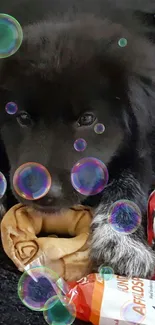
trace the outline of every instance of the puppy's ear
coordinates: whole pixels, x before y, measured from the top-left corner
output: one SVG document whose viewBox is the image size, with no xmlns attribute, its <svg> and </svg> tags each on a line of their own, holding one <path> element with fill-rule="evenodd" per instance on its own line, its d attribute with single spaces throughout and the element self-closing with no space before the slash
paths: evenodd
<svg viewBox="0 0 155 325">
<path fill-rule="evenodd" d="M 155 59 L 154 61 L 155 48 L 154 44 L 152 44 L 144 37 L 140 37 L 139 42 L 137 39 L 137 43 L 138 44 L 134 43 L 134 50 L 132 54 L 132 61 L 131 70 L 128 71 L 128 94 L 130 102 L 138 123 L 141 133 L 141 137 L 145 136 L 151 129 L 155 124 Z"/>
<path fill-rule="evenodd" d="M 139 124 L 143 131 L 144 132 L 151 129 L 149 128 L 152 126 L 154 126 L 155 120 L 155 83 L 154 83 L 149 79 L 133 78 L 129 78 L 129 97 L 134 113 L 136 117 L 139 122 Z"/>
</svg>

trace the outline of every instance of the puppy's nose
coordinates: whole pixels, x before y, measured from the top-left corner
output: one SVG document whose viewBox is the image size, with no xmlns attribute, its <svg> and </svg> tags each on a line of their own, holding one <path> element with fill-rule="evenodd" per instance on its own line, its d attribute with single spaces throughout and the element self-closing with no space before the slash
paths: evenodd
<svg viewBox="0 0 155 325">
<path fill-rule="evenodd" d="M 62 187 L 57 175 L 55 175 L 51 176 L 50 172 L 42 165 L 38 163 L 33 162 L 29 162 L 20 166 L 15 172 L 13 178 L 13 184 L 14 188 L 18 195 L 24 198 L 24 199 L 32 201 L 33 200 L 39 202 L 44 202 L 45 200 L 45 203 L 55 200 L 62 197 Z"/>
<path fill-rule="evenodd" d="M 50 199 L 55 198 L 60 198 L 62 195 L 62 184 L 61 186 L 60 182 L 56 181 L 58 182 L 53 181 L 50 189 L 47 195 L 49 198 L 49 199 L 52 198 Z"/>
<path fill-rule="evenodd" d="M 48 193 L 43 197 L 37 200 L 35 200 L 35 202 L 37 205 L 46 206 L 50 206 L 55 205 L 55 204 L 60 198 L 60 201 L 63 195 L 62 194 L 62 187 L 60 183 L 59 182 L 55 182 L 53 181 L 50 189 Z"/>
<path fill-rule="evenodd" d="M 34 162 L 29 162 L 20 166 L 15 172 L 13 176 L 13 185 L 15 190 L 17 194 L 27 200 L 36 200 L 46 195 L 49 191 L 51 187 L 52 182 L 50 173 L 49 172 L 44 166 L 38 163 Z"/>
</svg>

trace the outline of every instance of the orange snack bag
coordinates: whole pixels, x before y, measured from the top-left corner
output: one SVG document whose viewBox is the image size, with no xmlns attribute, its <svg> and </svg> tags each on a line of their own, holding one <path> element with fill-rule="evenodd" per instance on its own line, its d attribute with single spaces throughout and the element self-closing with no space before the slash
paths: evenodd
<svg viewBox="0 0 155 325">
<path fill-rule="evenodd" d="M 69 294 L 66 295 L 71 298 L 76 307 L 77 312 L 76 317 L 87 322 L 89 321 L 93 323 L 94 324 L 99 324 L 100 312 L 103 297 L 104 289 L 104 281 L 99 281 L 99 278 L 97 274 L 91 274 L 87 276 L 76 282 L 72 282 L 68 283 L 69 288 L 70 290 Z M 96 293 L 97 295 L 97 300 L 96 297 Z"/>
<path fill-rule="evenodd" d="M 69 289 L 67 295 L 76 306 L 77 314 L 77 318 L 89 322 L 91 322 L 95 325 L 117 325 L 138 324 L 153 325 L 155 321 L 155 281 L 136 278 L 128 279 L 122 276 L 114 275 L 112 279 L 108 281 L 104 281 L 99 274 L 91 274 L 76 282 L 72 282 L 68 283 Z"/>
</svg>

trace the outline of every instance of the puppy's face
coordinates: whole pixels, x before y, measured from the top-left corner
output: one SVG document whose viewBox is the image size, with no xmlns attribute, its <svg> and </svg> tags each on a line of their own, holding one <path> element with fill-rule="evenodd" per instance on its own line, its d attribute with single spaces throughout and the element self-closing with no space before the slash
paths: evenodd
<svg viewBox="0 0 155 325">
<path fill-rule="evenodd" d="M 25 33 L 25 39 L 19 51 L 13 56 L 1 62 L 1 95 L 0 99 L 1 119 L 1 135 L 4 142 L 10 163 L 11 169 L 10 173 L 11 185 L 14 172 L 21 165 L 27 162 L 36 162 L 45 166 L 51 174 L 52 180 L 52 186 L 50 192 L 43 198 L 32 202 L 24 200 L 13 191 L 18 200 L 25 204 L 30 204 L 37 209 L 45 211 L 56 211 L 62 208 L 67 208 L 73 205 L 82 203 L 86 198 L 77 192 L 72 186 L 70 176 L 73 165 L 83 157 L 94 157 L 100 159 L 107 165 L 125 140 L 125 135 L 128 121 L 124 119 L 124 106 L 127 115 L 128 100 L 126 95 L 128 86 L 126 63 L 122 61 L 126 54 L 127 49 L 118 47 L 118 40 L 122 35 L 121 26 L 110 26 L 108 22 L 97 21 L 93 18 L 86 21 L 76 21 L 72 23 L 48 23 L 26 28 Z M 14 101 L 18 106 L 18 111 L 16 115 L 8 115 L 5 111 L 6 102 Z M 82 137 L 87 143 L 87 148 L 82 152 L 77 152 L 74 148 L 74 141 Z M 99 135 L 94 132 L 95 123 L 102 123 L 105 127 L 105 132 Z"/>
</svg>

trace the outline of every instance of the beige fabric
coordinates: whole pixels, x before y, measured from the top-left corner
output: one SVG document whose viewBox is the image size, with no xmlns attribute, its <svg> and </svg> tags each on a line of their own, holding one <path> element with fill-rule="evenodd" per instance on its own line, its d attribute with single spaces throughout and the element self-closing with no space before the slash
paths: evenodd
<svg viewBox="0 0 155 325">
<path fill-rule="evenodd" d="M 21 266 L 31 265 L 35 265 L 35 260 L 39 258 L 39 262 L 43 265 L 47 266 L 54 270 L 57 274 L 65 279 L 70 281 L 79 279 L 89 273 L 89 254 L 88 239 L 91 220 L 91 213 L 89 209 L 80 206 L 70 209 L 63 214 L 59 215 L 46 215 L 42 216 L 30 208 L 19 204 L 17 204 L 9 210 L 3 218 L 1 224 L 1 235 L 3 247 L 5 252 L 18 268 L 21 272 L 25 269 Z M 48 237 L 38 237 L 36 236 L 42 232 L 46 232 Z M 65 235 L 73 236 L 70 238 L 60 238 L 58 237 Z M 54 234 L 60 236 L 51 236 Z"/>
</svg>

